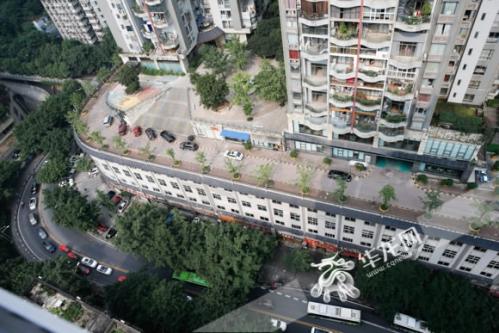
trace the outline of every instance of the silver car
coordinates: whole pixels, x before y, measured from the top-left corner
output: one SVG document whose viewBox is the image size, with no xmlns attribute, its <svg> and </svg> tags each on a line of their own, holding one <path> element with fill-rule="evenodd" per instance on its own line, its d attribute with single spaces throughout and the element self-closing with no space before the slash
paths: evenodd
<svg viewBox="0 0 499 333">
<path fill-rule="evenodd" d="M 98 265 L 96 269 L 99 272 L 105 275 L 111 275 L 112 273 L 112 269 L 109 267 L 101 265 Z"/>
<path fill-rule="evenodd" d="M 48 234 L 47 233 L 44 229 L 40 227 L 38 230 L 38 235 L 40 239 L 44 240 L 48 238 Z"/>
</svg>

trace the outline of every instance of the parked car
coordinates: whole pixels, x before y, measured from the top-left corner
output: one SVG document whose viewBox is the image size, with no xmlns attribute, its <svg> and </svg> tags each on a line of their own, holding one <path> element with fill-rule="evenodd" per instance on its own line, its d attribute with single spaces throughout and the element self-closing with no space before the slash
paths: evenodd
<svg viewBox="0 0 499 333">
<path fill-rule="evenodd" d="M 271 319 L 271 324 L 275 329 L 283 331 L 283 332 L 286 331 L 287 327 L 287 325 L 284 321 L 272 318 Z"/>
<path fill-rule="evenodd" d="M 36 197 L 32 197 L 29 202 L 29 209 L 31 210 L 35 210 L 37 206 L 37 201 Z"/>
<path fill-rule="evenodd" d="M 155 130 L 151 128 L 147 128 L 145 131 L 146 135 L 147 136 L 149 140 L 155 140 L 157 136 Z"/>
<path fill-rule="evenodd" d="M 99 272 L 105 275 L 111 275 L 112 273 L 112 269 L 109 267 L 101 265 L 98 265 L 96 269 Z"/>
<path fill-rule="evenodd" d="M 475 176 L 476 178 L 476 182 L 484 183 L 489 181 L 489 178 L 486 172 L 484 171 L 477 170 Z"/>
<path fill-rule="evenodd" d="M 98 264 L 97 261 L 91 258 L 87 257 L 83 257 L 80 261 L 80 263 L 86 266 L 91 268 L 95 268 Z"/>
<path fill-rule="evenodd" d="M 313 326 L 310 332 L 311 333 L 333 333 L 333 331 L 329 331 L 328 329 L 328 331 L 314 327 Z"/>
<path fill-rule="evenodd" d="M 107 194 L 108 198 L 111 199 L 116 195 L 116 192 L 111 190 L 112 191 L 108 191 Z"/>
<path fill-rule="evenodd" d="M 190 135 L 187 137 L 187 141 L 194 141 L 195 139 L 195 135 Z"/>
<path fill-rule="evenodd" d="M 224 152 L 224 157 L 240 161 L 243 160 L 244 156 L 242 152 L 232 150 L 228 150 Z"/>
<path fill-rule="evenodd" d="M 32 195 L 36 195 L 38 190 L 38 184 L 35 182 L 33 182 L 31 188 L 31 193 Z"/>
<path fill-rule="evenodd" d="M 335 179 L 342 179 L 346 181 L 346 182 L 350 182 L 352 180 L 352 176 L 349 173 L 337 170 L 329 170 L 328 175 L 327 173 L 328 178 Z"/>
<path fill-rule="evenodd" d="M 126 122 L 122 121 L 119 126 L 118 131 L 119 135 L 122 136 L 126 135 L 128 130 L 128 124 L 127 126 Z"/>
<path fill-rule="evenodd" d="M 40 239 L 44 240 L 48 238 L 48 234 L 47 233 L 44 229 L 40 227 L 38 230 L 38 235 Z"/>
<path fill-rule="evenodd" d="M 13 150 L 11 154 L 11 158 L 14 160 L 18 160 L 20 157 L 20 153 L 22 152 L 18 149 L 14 149 L 16 150 Z"/>
<path fill-rule="evenodd" d="M 103 125 L 107 127 L 108 127 L 112 126 L 114 119 L 114 117 L 110 115 L 108 115 L 104 118 L 103 123 Z"/>
<path fill-rule="evenodd" d="M 180 148 L 183 150 L 188 150 L 195 151 L 199 148 L 198 144 L 191 141 L 185 141 L 180 144 Z"/>
<path fill-rule="evenodd" d="M 118 204 L 118 205 L 117 209 L 118 213 L 122 213 L 126 208 L 128 204 L 128 200 L 124 199 Z"/>
<path fill-rule="evenodd" d="M 92 177 L 98 175 L 99 173 L 99 169 L 96 167 L 94 167 L 90 170 L 89 175 L 90 176 Z"/>
<path fill-rule="evenodd" d="M 36 215 L 34 213 L 30 213 L 29 216 L 29 221 L 32 226 L 34 226 L 38 224 L 38 221 Z"/>
<path fill-rule="evenodd" d="M 164 139 L 169 143 L 175 142 L 176 138 L 173 134 L 168 131 L 165 130 L 160 133 L 160 136 Z"/>
<path fill-rule="evenodd" d="M 110 228 L 108 232 L 105 237 L 106 239 L 110 239 L 114 237 L 117 233 L 117 230 L 113 228 Z"/>
<path fill-rule="evenodd" d="M 111 200 L 115 205 L 117 205 L 121 202 L 122 198 L 120 195 L 116 195 L 112 197 Z"/>
<path fill-rule="evenodd" d="M 128 277 L 125 275 L 119 275 L 117 279 L 118 282 L 122 282 L 126 281 Z"/>
<path fill-rule="evenodd" d="M 137 127 L 134 127 L 132 131 L 134 136 L 137 137 L 141 136 L 142 134 L 142 128 L 139 126 L 135 126 Z"/>
<path fill-rule="evenodd" d="M 78 262 L 76 266 L 76 271 L 78 274 L 87 276 L 91 273 L 91 269 L 90 268 L 80 264 L 80 262 Z"/>
<path fill-rule="evenodd" d="M 56 250 L 56 246 L 52 243 L 48 241 L 43 241 L 42 244 L 46 250 L 50 253 L 54 253 Z"/>
<path fill-rule="evenodd" d="M 108 231 L 109 228 L 106 226 L 102 224 L 98 224 L 97 227 L 97 231 L 102 234 Z"/>
</svg>

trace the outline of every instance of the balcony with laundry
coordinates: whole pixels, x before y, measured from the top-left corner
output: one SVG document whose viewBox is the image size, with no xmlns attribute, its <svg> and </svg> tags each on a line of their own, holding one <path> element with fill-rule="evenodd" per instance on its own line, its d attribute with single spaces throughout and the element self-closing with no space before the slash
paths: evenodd
<svg viewBox="0 0 499 333">
<path fill-rule="evenodd" d="M 431 14 L 433 6 L 433 1 L 425 0 L 400 0 L 398 11 L 397 19 L 395 27 L 400 30 L 410 32 L 414 32 L 425 31 L 430 29 Z"/>
</svg>

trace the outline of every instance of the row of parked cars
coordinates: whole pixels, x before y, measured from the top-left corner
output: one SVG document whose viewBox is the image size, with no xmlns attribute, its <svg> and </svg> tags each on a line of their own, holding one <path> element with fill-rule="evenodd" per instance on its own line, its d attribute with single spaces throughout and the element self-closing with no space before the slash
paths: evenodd
<svg viewBox="0 0 499 333">
<path fill-rule="evenodd" d="M 78 263 L 77 266 L 77 270 L 80 274 L 84 275 L 88 275 L 91 273 L 91 269 L 95 269 L 96 271 L 105 275 L 111 275 L 113 271 L 112 268 L 103 265 L 98 263 L 97 261 L 91 258 L 87 257 L 83 257 Z"/>
</svg>

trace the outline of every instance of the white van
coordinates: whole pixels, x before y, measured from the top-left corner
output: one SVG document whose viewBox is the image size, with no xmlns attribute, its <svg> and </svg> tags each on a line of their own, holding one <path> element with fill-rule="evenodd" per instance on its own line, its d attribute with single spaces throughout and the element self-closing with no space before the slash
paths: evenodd
<svg viewBox="0 0 499 333">
<path fill-rule="evenodd" d="M 103 125 L 105 125 L 107 127 L 113 126 L 112 125 L 114 119 L 111 115 L 107 115 L 104 119 L 103 121 Z"/>
<path fill-rule="evenodd" d="M 29 216 L 29 221 L 32 226 L 35 226 L 38 222 L 38 221 L 35 215 L 33 214 L 35 213 L 30 213 Z"/>
</svg>

